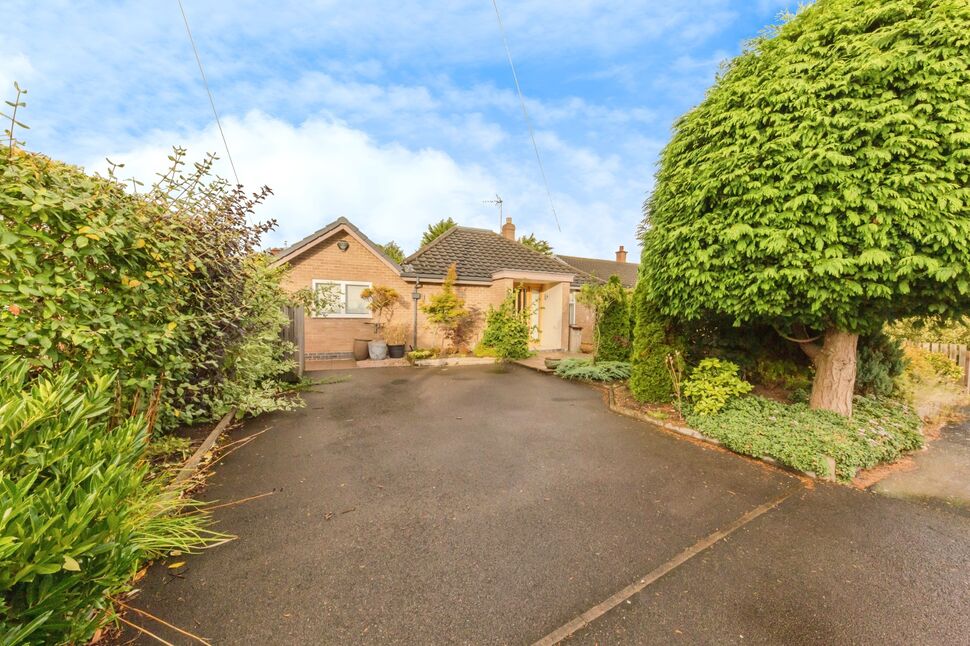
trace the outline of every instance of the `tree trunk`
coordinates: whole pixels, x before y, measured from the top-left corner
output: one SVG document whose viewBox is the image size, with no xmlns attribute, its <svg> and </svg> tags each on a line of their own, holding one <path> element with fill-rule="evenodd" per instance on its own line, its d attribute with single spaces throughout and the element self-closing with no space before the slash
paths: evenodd
<svg viewBox="0 0 970 646">
<path fill-rule="evenodd" d="M 830 410 L 848 417 L 852 416 L 852 403 L 856 374 L 856 358 L 858 335 L 837 330 L 830 330 L 825 333 L 823 345 L 820 347 L 813 343 L 804 343 L 800 345 L 812 360 L 816 369 L 810 401 L 811 408 L 816 409 Z"/>
</svg>

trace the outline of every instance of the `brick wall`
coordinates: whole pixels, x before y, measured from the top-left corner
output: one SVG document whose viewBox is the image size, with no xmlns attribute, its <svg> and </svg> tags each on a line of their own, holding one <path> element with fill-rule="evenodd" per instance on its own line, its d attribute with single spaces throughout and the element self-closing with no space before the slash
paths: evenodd
<svg viewBox="0 0 970 646">
<path fill-rule="evenodd" d="M 399 292 L 402 302 L 391 319 L 391 324 L 403 324 L 408 328 L 407 346 L 411 346 L 415 304 L 412 298 L 413 284 L 405 282 L 401 277 L 368 247 L 348 233 L 339 232 L 292 261 L 285 282 L 287 288 L 293 290 L 312 287 L 312 280 L 326 280 L 364 282 L 391 287 Z M 308 312 L 305 321 L 305 355 L 308 360 L 345 357 L 352 352 L 354 339 L 377 339 L 372 318 L 311 317 Z M 474 349 L 484 329 L 485 316 L 490 306 L 498 306 L 513 286 L 513 279 L 498 279 L 490 285 L 456 285 L 457 294 L 466 301 L 466 307 L 478 309 L 478 326 L 469 346 Z M 418 329 L 418 348 L 440 347 L 442 339 L 437 330 L 427 322 L 427 317 L 419 308 L 417 313 Z M 440 284 L 423 283 L 420 290 L 421 298 L 419 305 L 425 303 L 430 296 L 441 291 Z M 341 241 L 345 241 L 349 244 L 347 251 L 341 251 L 337 245 Z M 562 317 L 566 316 L 566 301 L 564 297 Z M 566 342 L 564 333 L 563 348 Z"/>
</svg>

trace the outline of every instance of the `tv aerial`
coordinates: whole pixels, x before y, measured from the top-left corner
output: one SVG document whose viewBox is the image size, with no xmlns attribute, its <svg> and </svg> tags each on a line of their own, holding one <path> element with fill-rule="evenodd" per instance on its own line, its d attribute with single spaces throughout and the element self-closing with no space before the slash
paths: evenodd
<svg viewBox="0 0 970 646">
<path fill-rule="evenodd" d="M 503 201 L 501 197 L 496 193 L 495 199 L 489 200 L 483 200 L 483 204 L 488 205 L 497 205 L 499 210 L 499 228 L 500 230 L 504 222 Z"/>
</svg>

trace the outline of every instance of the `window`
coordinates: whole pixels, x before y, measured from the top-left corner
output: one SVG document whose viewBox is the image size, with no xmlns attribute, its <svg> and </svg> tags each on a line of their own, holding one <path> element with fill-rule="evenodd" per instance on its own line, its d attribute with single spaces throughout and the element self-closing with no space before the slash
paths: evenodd
<svg viewBox="0 0 970 646">
<path fill-rule="evenodd" d="M 569 325 L 576 325 L 576 292 L 570 292 L 569 297 L 568 315 L 568 319 Z"/>
<path fill-rule="evenodd" d="M 371 287 L 371 283 L 346 281 L 326 280 L 312 280 L 312 287 L 315 293 L 319 293 L 325 290 L 332 290 L 336 301 L 333 306 L 323 311 L 314 312 L 314 317 L 323 318 L 371 318 L 371 312 L 369 308 L 369 300 L 361 296 L 362 291 Z"/>
</svg>

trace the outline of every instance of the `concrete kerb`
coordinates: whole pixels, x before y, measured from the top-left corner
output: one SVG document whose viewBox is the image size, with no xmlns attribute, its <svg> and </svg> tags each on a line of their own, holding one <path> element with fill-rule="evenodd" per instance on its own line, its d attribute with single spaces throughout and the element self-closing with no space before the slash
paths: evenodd
<svg viewBox="0 0 970 646">
<path fill-rule="evenodd" d="M 428 367 L 460 366 L 477 365 L 484 365 L 496 363 L 496 359 L 489 357 L 448 357 L 450 358 L 430 359 L 424 359 L 415 361 L 415 366 Z"/>
</svg>

